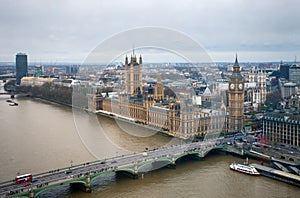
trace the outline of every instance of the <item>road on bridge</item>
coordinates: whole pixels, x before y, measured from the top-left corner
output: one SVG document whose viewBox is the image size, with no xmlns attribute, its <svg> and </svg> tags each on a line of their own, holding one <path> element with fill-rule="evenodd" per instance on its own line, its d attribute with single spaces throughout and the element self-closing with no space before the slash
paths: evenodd
<svg viewBox="0 0 300 198">
<path fill-rule="evenodd" d="M 104 160 L 100 160 L 92 162 L 88 162 L 81 165 L 76 166 L 47 172 L 48 173 L 39 174 L 32 179 L 38 180 L 34 183 L 23 185 L 25 184 L 15 184 L 15 180 L 9 181 L 0 185 L 0 196 L 3 196 L 11 194 L 16 194 L 28 191 L 32 188 L 33 190 L 39 188 L 43 187 L 47 185 L 61 184 L 69 181 L 75 178 L 79 178 L 84 177 L 90 174 L 109 171 L 114 171 L 119 168 L 131 166 L 143 162 L 150 161 L 154 161 L 161 158 L 179 155 L 186 152 L 197 151 L 220 144 L 224 144 L 229 140 L 222 138 L 220 139 L 206 140 L 206 141 L 184 144 L 169 146 L 147 151 L 147 155 L 143 154 L 143 152 L 120 156 Z"/>
</svg>

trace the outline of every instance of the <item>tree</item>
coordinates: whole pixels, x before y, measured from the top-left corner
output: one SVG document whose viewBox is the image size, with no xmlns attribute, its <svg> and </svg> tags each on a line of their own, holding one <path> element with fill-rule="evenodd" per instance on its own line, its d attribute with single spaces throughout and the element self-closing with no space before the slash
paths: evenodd
<svg viewBox="0 0 300 198">
<path fill-rule="evenodd" d="M 267 94 L 266 99 L 266 103 L 267 105 L 271 105 L 272 103 L 274 109 L 275 107 L 281 100 L 281 95 L 279 90 L 277 90 L 271 93 Z"/>
</svg>

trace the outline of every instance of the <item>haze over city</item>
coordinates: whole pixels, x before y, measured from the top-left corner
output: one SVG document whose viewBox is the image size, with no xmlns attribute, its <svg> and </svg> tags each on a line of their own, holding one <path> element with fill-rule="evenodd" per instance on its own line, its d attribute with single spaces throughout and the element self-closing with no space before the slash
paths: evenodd
<svg viewBox="0 0 300 198">
<path fill-rule="evenodd" d="M 300 46 L 300 1 L 294 0 L 225 0 L 187 0 L 183 1 L 133 0 L 75 0 L 30 0 L 26 1 L 2 0 L 0 10 L 0 176 L 0 197 L 78 197 L 82 198 L 99 197 L 210 197 L 300 197 Z"/>
<path fill-rule="evenodd" d="M 91 51 L 106 39 L 123 31 L 141 27 L 161 27 L 178 31 L 189 36 L 201 45 L 216 62 L 224 61 L 231 62 L 238 51 L 241 62 L 278 61 L 294 61 L 296 55 L 300 58 L 300 27 L 299 12 L 300 2 L 292 0 L 273 1 L 269 0 L 239 1 L 232 0 L 226 1 L 217 0 L 209 1 L 181 1 L 177 2 L 171 1 L 138 1 L 134 0 L 128 1 L 43 1 L 12 1 L 2 0 L 0 11 L 0 21 L 1 25 L 0 38 L 1 46 L 5 46 L 0 49 L 0 62 L 14 62 L 16 52 L 24 52 L 29 54 L 29 62 L 73 62 L 82 63 Z M 153 57 L 148 62 L 163 62 L 164 57 Z"/>
</svg>

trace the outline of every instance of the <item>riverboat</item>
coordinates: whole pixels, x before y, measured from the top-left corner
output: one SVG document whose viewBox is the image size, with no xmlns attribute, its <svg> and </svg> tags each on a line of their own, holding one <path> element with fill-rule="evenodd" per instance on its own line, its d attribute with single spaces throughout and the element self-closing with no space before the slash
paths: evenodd
<svg viewBox="0 0 300 198">
<path fill-rule="evenodd" d="M 251 166 L 247 164 L 243 163 L 233 163 L 230 165 L 230 169 L 232 170 L 246 174 L 257 176 L 261 174 L 256 170 L 254 166 Z"/>
</svg>

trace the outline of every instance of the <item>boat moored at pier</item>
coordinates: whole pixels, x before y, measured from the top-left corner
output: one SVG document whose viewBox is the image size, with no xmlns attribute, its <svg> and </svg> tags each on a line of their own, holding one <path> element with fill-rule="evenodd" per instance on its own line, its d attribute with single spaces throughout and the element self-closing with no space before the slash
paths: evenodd
<svg viewBox="0 0 300 198">
<path fill-rule="evenodd" d="M 251 166 L 245 163 L 233 163 L 230 165 L 230 169 L 232 170 L 246 174 L 257 176 L 260 175 L 258 171 L 256 170 L 254 166 Z"/>
</svg>

